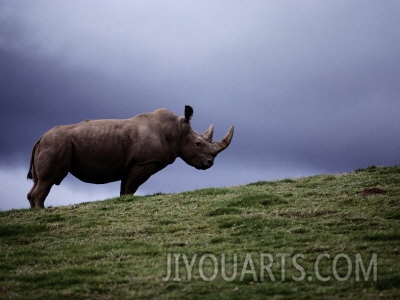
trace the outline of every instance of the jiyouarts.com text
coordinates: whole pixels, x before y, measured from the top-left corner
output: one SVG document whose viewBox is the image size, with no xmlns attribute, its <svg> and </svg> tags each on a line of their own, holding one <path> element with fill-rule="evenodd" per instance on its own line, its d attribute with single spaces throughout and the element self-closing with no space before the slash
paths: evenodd
<svg viewBox="0 0 400 300">
<path fill-rule="evenodd" d="M 355 280 L 356 281 L 377 281 L 378 259 L 376 252 L 370 255 L 352 254 L 341 253 L 333 255 L 326 253 L 319 254 L 313 257 L 300 253 L 293 254 L 289 253 L 246 253 L 240 254 L 236 253 L 215 255 L 211 253 L 194 254 L 176 253 L 168 253 L 166 257 L 166 272 L 162 279 L 164 281 L 187 281 L 196 280 L 211 281 L 221 278 L 225 281 L 243 280 L 256 282 L 271 281 L 311 281 L 315 280 L 323 282 L 332 280 L 339 281 Z"/>
</svg>

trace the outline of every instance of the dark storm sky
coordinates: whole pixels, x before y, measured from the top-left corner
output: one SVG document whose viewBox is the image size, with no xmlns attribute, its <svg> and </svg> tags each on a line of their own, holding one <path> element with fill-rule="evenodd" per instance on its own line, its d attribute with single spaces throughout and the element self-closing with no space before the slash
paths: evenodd
<svg viewBox="0 0 400 300">
<path fill-rule="evenodd" d="M 371 165 L 394 165 L 400 163 L 400 1 L 111 1 L 5 1 L 0 2 L 0 209 L 28 207 L 26 194 L 32 183 L 26 180 L 31 147 L 45 131 L 56 125 L 74 123 L 85 119 L 106 118 L 128 118 L 136 114 L 164 107 L 183 115 L 184 104 L 193 105 L 192 127 L 200 133 L 214 123 L 216 139 L 222 138 L 231 125 L 235 124 L 235 133 L 231 146 L 217 157 L 215 165 L 207 171 L 198 171 L 179 160 L 153 177 L 139 189 L 138 194 L 161 192 L 175 192 L 213 186 L 228 186 L 258 181 L 325 173 L 340 173 Z M 69 176 L 60 186 L 53 188 L 45 204 L 54 206 L 106 198 L 119 195 L 118 183 L 100 186 L 85 184 Z"/>
</svg>

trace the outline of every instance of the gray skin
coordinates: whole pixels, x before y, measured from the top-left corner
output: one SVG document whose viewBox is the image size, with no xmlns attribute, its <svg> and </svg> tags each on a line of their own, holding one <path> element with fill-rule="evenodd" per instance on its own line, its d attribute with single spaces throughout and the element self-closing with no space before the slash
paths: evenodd
<svg viewBox="0 0 400 300">
<path fill-rule="evenodd" d="M 138 188 L 142 184 L 152 175 L 175 161 L 178 156 L 188 164 L 198 169 L 207 169 L 211 167 L 217 154 L 229 146 L 233 135 L 233 125 L 224 138 L 217 142 L 212 142 L 213 130 L 213 125 L 201 135 L 197 133 L 190 127 L 190 120 L 193 114 L 193 109 L 189 106 L 185 106 L 185 116 L 178 116 L 166 109 L 158 109 L 151 113 L 140 114 L 128 119 L 87 120 L 76 124 L 54 127 L 44 134 L 33 147 L 31 156 L 30 167 L 27 177 L 33 179 L 34 185 L 27 195 L 31 208 L 44 208 L 44 202 L 53 184 L 59 185 L 69 172 L 80 180 L 90 183 L 101 184 L 121 180 L 120 194 L 134 194 Z"/>
</svg>

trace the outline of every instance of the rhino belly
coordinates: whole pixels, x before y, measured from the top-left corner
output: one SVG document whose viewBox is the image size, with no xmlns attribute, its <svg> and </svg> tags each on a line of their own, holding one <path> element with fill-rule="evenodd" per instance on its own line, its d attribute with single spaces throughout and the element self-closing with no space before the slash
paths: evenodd
<svg viewBox="0 0 400 300">
<path fill-rule="evenodd" d="M 70 173 L 82 181 L 89 183 L 102 184 L 121 180 L 123 172 L 123 168 L 121 166 L 115 165 L 114 166 L 99 162 L 95 161 L 74 161 L 71 165 L 70 169 Z"/>
</svg>

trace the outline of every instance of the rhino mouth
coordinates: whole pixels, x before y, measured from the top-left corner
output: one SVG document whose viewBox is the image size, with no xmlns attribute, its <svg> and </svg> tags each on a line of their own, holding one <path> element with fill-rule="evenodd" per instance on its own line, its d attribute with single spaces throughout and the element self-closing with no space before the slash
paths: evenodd
<svg viewBox="0 0 400 300">
<path fill-rule="evenodd" d="M 211 160 L 208 160 L 200 165 L 200 166 L 195 167 L 200 170 L 204 170 L 208 169 L 213 166 L 214 162 L 214 161 L 210 159 Z"/>
</svg>

